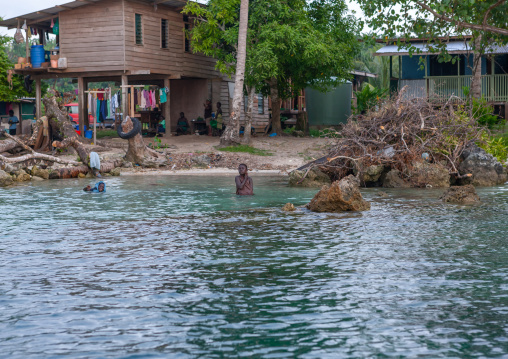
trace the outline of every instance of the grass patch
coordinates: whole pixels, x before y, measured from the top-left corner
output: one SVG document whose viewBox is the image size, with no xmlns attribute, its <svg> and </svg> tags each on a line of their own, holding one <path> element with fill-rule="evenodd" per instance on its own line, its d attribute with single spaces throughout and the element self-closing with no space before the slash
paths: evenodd
<svg viewBox="0 0 508 359">
<path fill-rule="evenodd" d="M 108 130 L 103 130 L 97 131 L 96 137 L 99 139 L 107 137 L 118 137 L 117 131 L 112 129 Z"/>
<path fill-rule="evenodd" d="M 220 148 L 216 148 L 220 151 L 231 152 L 236 152 L 249 153 L 254 155 L 265 156 L 273 156 L 273 153 L 270 152 L 266 150 L 255 148 L 251 146 L 247 145 L 238 145 L 236 146 L 231 146 Z"/>
</svg>

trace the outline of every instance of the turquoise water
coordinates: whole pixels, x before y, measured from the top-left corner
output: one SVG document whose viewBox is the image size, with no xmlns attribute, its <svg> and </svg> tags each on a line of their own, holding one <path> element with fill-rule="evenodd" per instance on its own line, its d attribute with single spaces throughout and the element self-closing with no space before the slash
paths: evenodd
<svg viewBox="0 0 508 359">
<path fill-rule="evenodd" d="M 316 190 L 287 188 L 284 179 L 272 177 L 254 177 L 256 197 L 236 197 L 232 177 L 108 177 L 106 194 L 86 194 L 80 190 L 89 182 L 81 180 L 50 181 L 0 189 L 0 232 L 0 357 L 17 358 L 69 357 L 74 358 L 319 358 L 412 357 L 449 358 L 508 357 L 508 185 L 478 190 L 484 203 L 471 207 L 440 204 L 440 190 L 388 190 L 389 198 L 376 197 L 377 189 L 363 190 L 364 197 L 372 203 L 372 210 L 364 213 L 316 214 L 301 210 L 289 214 L 279 210 L 287 201 L 299 206 L 309 201 Z"/>
</svg>

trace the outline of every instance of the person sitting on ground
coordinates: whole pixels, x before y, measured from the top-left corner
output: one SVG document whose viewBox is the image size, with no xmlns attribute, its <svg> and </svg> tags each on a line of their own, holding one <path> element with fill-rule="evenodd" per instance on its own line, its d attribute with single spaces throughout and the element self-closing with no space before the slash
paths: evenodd
<svg viewBox="0 0 508 359">
<path fill-rule="evenodd" d="M 91 185 L 86 186 L 83 190 L 86 192 L 101 193 L 107 192 L 106 191 L 106 186 L 104 182 L 103 181 L 99 181 L 101 182 L 96 183 L 94 187 L 89 186 Z"/>
<path fill-rule="evenodd" d="M 19 119 L 15 116 L 14 117 L 14 112 L 15 111 L 11 110 L 9 112 L 8 124 L 10 125 L 9 130 L 9 134 L 14 136 L 15 134 L 16 136 L 17 124 L 19 123 Z"/>
<path fill-rule="evenodd" d="M 238 168 L 239 174 L 239 176 L 236 176 L 235 180 L 236 184 L 236 194 L 239 195 L 253 195 L 253 183 L 252 179 L 248 176 L 248 170 L 247 165 L 243 164 L 240 164 Z"/>
<path fill-rule="evenodd" d="M 184 112 L 181 112 L 180 114 L 180 118 L 178 118 L 177 124 L 177 128 L 176 133 L 177 131 L 177 136 L 180 135 L 184 135 L 188 133 L 190 127 L 188 121 L 185 117 Z"/>
</svg>

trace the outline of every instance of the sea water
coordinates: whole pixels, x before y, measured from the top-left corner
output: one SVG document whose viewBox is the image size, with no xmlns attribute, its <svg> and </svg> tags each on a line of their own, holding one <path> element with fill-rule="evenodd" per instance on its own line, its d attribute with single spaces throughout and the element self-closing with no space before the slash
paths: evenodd
<svg viewBox="0 0 508 359">
<path fill-rule="evenodd" d="M 106 178 L 107 192 L 103 194 L 83 193 L 82 188 L 91 182 L 84 180 L 55 180 L 0 189 L 0 358 L 43 358 L 63 356 L 73 358 L 319 358 L 420 357 L 438 358 L 507 357 L 508 349 L 508 185 L 478 190 L 483 203 L 473 206 L 442 204 L 438 199 L 442 189 L 386 190 L 388 197 L 379 197 L 376 189 L 361 190 L 373 209 L 362 213 L 318 214 L 302 209 L 287 213 L 280 210 L 287 201 L 299 206 L 307 203 L 318 190 L 288 188 L 284 177 L 254 177 L 255 197 L 234 196 L 234 178 L 225 177 L 158 176 Z"/>
</svg>

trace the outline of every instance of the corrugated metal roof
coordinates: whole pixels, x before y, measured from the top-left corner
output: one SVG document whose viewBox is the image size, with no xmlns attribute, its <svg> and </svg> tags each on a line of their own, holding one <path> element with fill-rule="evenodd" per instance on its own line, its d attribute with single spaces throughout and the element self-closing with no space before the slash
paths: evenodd
<svg viewBox="0 0 508 359">
<path fill-rule="evenodd" d="M 461 41 L 457 41 L 453 42 L 446 43 L 447 52 L 451 54 L 462 54 L 472 52 L 471 46 L 467 42 Z M 397 45 L 387 45 L 382 48 L 376 51 L 375 56 L 409 55 L 408 46 L 403 48 L 399 49 Z M 421 53 L 417 54 L 413 50 L 413 54 L 418 55 L 431 55 L 436 53 L 430 52 L 429 48 L 434 46 L 427 44 L 429 43 L 412 43 L 411 46 L 422 51 Z M 492 45 L 486 50 L 485 54 L 499 54 L 508 53 L 508 45 L 502 46 Z"/>
<path fill-rule="evenodd" d="M 20 21 L 22 26 L 24 20 L 26 19 L 28 24 L 40 24 L 46 22 L 50 22 L 52 17 L 56 17 L 59 12 L 74 9 L 85 5 L 89 5 L 103 1 L 104 0 L 78 0 L 63 4 L 22 15 L 17 16 L 13 18 L 0 21 L 0 27 L 14 28 L 18 26 L 18 21 Z M 164 5 L 177 8 L 185 6 L 188 1 L 182 0 L 141 0 L 151 4 Z"/>
</svg>

